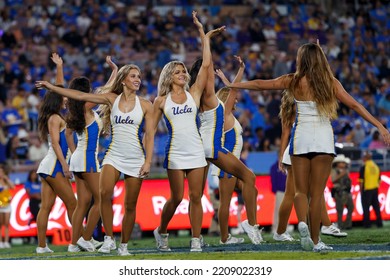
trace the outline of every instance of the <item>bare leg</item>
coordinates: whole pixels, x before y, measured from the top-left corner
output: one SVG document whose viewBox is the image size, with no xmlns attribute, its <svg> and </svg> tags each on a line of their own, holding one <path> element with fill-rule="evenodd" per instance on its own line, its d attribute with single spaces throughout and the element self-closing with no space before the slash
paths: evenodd
<svg viewBox="0 0 390 280">
<path fill-rule="evenodd" d="M 109 165 L 104 165 L 101 172 L 100 177 L 99 183 L 100 199 L 100 212 L 105 232 L 106 235 L 113 238 L 113 217 L 112 200 L 113 192 L 116 182 L 119 180 L 120 172 L 116 170 L 113 166 Z"/>
<path fill-rule="evenodd" d="M 192 237 L 196 237 L 199 238 L 201 233 L 201 229 L 203 217 L 203 210 L 201 201 L 203 194 L 203 179 L 202 175 L 204 171 L 204 168 L 198 168 L 187 171 L 187 175 L 189 187 L 189 196 L 191 204 L 190 219 L 192 230 Z"/>
<path fill-rule="evenodd" d="M 168 169 L 167 171 L 170 184 L 170 198 L 166 202 L 164 206 L 162 211 L 160 224 L 158 232 L 160 233 L 167 233 L 167 227 L 175 212 L 177 207 L 181 202 L 183 198 L 184 192 L 184 176 L 185 174 L 183 170 L 178 170 Z M 203 180 L 203 176 L 199 177 Z"/>
<path fill-rule="evenodd" d="M 136 217 L 136 206 L 143 179 L 132 177 L 126 176 L 125 181 L 125 185 L 126 191 L 124 205 L 125 213 L 123 217 L 122 224 L 121 239 L 121 243 L 128 243 L 131 236 L 135 221 Z"/>
<path fill-rule="evenodd" d="M 279 234 L 284 234 L 282 233 L 286 232 L 288 222 L 293 206 L 295 193 L 294 180 L 293 174 L 291 166 L 290 165 L 287 169 L 286 187 L 283 199 L 279 208 L 279 220 L 277 230 L 276 232 Z"/>
<path fill-rule="evenodd" d="M 222 242 L 226 242 L 229 233 L 228 231 L 229 213 L 230 203 L 232 196 L 237 180 L 237 178 L 233 177 L 232 178 L 228 178 L 225 176 L 224 178 L 220 178 L 219 187 L 220 199 L 220 203 L 218 213 L 218 217 L 220 230 L 221 240 Z"/>
<path fill-rule="evenodd" d="M 255 177 L 254 173 L 245 166 L 245 164 L 231 153 L 224 154 L 223 152 L 218 152 L 218 160 L 210 159 L 208 160 L 219 167 L 219 168 L 241 180 L 243 183 L 243 187 L 242 191 L 243 197 L 245 204 L 249 224 L 253 226 L 257 224 L 257 199 L 258 191 L 255 185 Z"/>
<path fill-rule="evenodd" d="M 82 178 L 85 178 L 86 184 L 89 191 L 92 195 L 94 200 L 93 199 L 93 204 L 89 210 L 87 220 L 87 222 L 83 236 L 85 240 L 91 240 L 93 233 L 94 230 L 100 218 L 100 202 L 99 187 L 99 183 L 100 173 L 84 173 Z M 89 204 L 90 206 L 90 201 Z"/>
</svg>

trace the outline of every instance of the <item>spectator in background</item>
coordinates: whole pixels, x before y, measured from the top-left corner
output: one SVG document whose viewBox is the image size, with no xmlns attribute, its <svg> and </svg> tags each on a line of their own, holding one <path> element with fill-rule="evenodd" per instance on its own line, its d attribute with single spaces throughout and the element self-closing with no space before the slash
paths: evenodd
<svg viewBox="0 0 390 280">
<path fill-rule="evenodd" d="M 11 103 L 11 99 L 7 99 L 6 102 L 5 106 L 2 111 L 1 116 L 1 123 L 5 129 L 7 137 L 16 136 L 18 131 L 19 127 L 23 125 L 24 123 L 22 118 L 18 111 L 13 107 Z"/>
<path fill-rule="evenodd" d="M 44 143 L 38 136 L 32 135 L 30 138 L 30 145 L 28 149 L 28 159 L 33 162 L 37 163 L 41 161 L 46 155 L 48 151 L 48 147 L 45 141 Z"/>
<path fill-rule="evenodd" d="M 274 193 L 275 197 L 274 211 L 273 218 L 272 229 L 272 233 L 275 233 L 277 229 L 278 225 L 279 214 L 279 208 L 283 199 L 286 187 L 286 174 L 280 170 L 279 169 L 279 160 L 278 160 L 271 166 L 270 171 L 270 177 L 271 181 L 272 193 Z"/>
<path fill-rule="evenodd" d="M 370 151 L 366 151 L 363 156 L 363 165 L 360 169 L 359 176 L 359 180 L 361 195 L 361 201 L 363 209 L 363 225 L 366 229 L 371 227 L 370 212 L 370 207 L 372 206 L 374 210 L 376 217 L 376 224 L 378 228 L 383 227 L 383 224 L 380 210 L 380 206 L 378 198 L 378 191 L 381 179 L 380 180 L 381 171 L 377 164 L 372 160 L 372 155 Z"/>
<path fill-rule="evenodd" d="M 41 201 L 41 190 L 42 184 L 37 173 L 36 174 L 36 169 L 29 171 L 27 179 L 24 185 L 24 187 L 29 198 L 29 209 L 32 216 L 27 224 L 31 225 L 32 223 L 36 223 L 37 218 L 40 207 Z"/>
<path fill-rule="evenodd" d="M 351 191 L 351 181 L 349 173 L 349 169 L 350 159 L 346 157 L 342 154 L 339 154 L 333 161 L 332 168 L 330 176 L 333 184 L 333 188 L 331 189 L 332 195 L 336 203 L 337 219 L 337 225 L 339 229 L 348 229 L 352 228 L 352 213 L 354 209 L 354 205 L 352 196 Z M 347 216 L 345 221 L 343 223 L 343 214 L 346 207 L 347 209 Z"/>
<path fill-rule="evenodd" d="M 370 150 L 379 149 L 386 149 L 387 147 L 385 143 L 384 143 L 380 134 L 378 130 L 374 130 L 373 135 L 372 133 L 372 138 L 371 142 L 370 142 L 368 147 Z"/>
<path fill-rule="evenodd" d="M 5 248 L 11 248 L 9 237 L 9 225 L 11 212 L 12 210 L 11 205 L 11 201 L 12 197 L 9 189 L 14 189 L 14 185 L 8 176 L 7 170 L 3 164 L 0 167 L 0 249 Z M 3 227 L 4 229 L 4 236 L 3 233 Z"/>
<path fill-rule="evenodd" d="M 359 147 L 361 143 L 365 140 L 366 136 L 365 130 L 364 129 L 362 125 L 362 121 L 358 119 L 354 121 L 354 125 L 349 134 L 347 135 L 346 140 L 353 143 L 355 145 L 353 146 Z"/>
</svg>

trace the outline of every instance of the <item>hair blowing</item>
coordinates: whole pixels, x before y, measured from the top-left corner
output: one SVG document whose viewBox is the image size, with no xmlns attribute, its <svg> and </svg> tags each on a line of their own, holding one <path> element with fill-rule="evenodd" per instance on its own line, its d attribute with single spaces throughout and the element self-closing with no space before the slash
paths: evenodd
<svg viewBox="0 0 390 280">
<path fill-rule="evenodd" d="M 325 55 L 323 51 L 319 45 L 314 43 L 303 44 L 298 50 L 297 61 L 297 69 L 291 80 L 288 90 L 295 96 L 295 92 L 301 90 L 301 78 L 306 77 L 310 91 L 317 106 L 319 113 L 323 116 L 333 119 L 337 118 L 337 113 L 338 103 L 334 86 L 334 76 L 331 70 Z"/>
</svg>

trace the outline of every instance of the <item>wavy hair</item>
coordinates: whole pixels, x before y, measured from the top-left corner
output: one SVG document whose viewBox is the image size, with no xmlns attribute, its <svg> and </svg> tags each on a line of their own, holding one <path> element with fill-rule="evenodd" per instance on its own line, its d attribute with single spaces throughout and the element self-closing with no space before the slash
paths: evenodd
<svg viewBox="0 0 390 280">
<path fill-rule="evenodd" d="M 189 90 L 188 82 L 190 81 L 190 76 L 186 67 L 184 63 L 180 61 L 171 61 L 164 66 L 160 74 L 158 82 L 158 95 L 161 96 L 165 96 L 170 92 L 172 91 L 173 75 L 174 72 L 177 65 L 179 65 L 183 66 L 186 72 L 186 81 L 187 83 L 185 87 L 185 90 Z"/>
<path fill-rule="evenodd" d="M 334 76 L 324 53 L 320 46 L 314 43 L 308 43 L 303 45 L 298 49 L 297 60 L 297 71 L 292 75 L 292 79 L 290 84 L 288 90 L 295 95 L 295 92 L 300 90 L 300 80 L 305 76 L 307 81 L 313 95 L 314 101 L 316 102 L 319 113 L 323 116 L 333 119 L 337 118 L 338 101 L 337 100 L 333 81 Z"/>
<path fill-rule="evenodd" d="M 296 114 L 295 108 L 295 104 L 294 95 L 289 92 L 291 91 L 285 90 L 284 90 L 282 95 L 280 109 L 279 113 L 279 117 L 281 120 L 283 126 L 293 127 L 291 126 L 293 125 L 295 118 L 295 112 Z"/>
<path fill-rule="evenodd" d="M 137 65 L 133 64 L 128 64 L 121 67 L 118 72 L 114 80 L 110 83 L 98 88 L 95 92 L 99 94 L 105 93 L 112 92 L 119 95 L 123 92 L 123 85 L 122 83 L 126 78 L 132 69 L 136 69 L 141 75 L 141 70 Z M 104 104 L 101 104 L 98 109 L 100 115 L 102 119 L 105 134 L 106 134 L 111 126 L 110 119 L 111 110 L 110 107 Z"/>
<path fill-rule="evenodd" d="M 78 101 L 74 99 L 68 99 L 68 108 L 69 112 L 68 112 L 66 120 L 67 124 L 67 127 L 75 131 L 76 133 L 81 134 L 84 130 L 86 125 L 85 116 L 85 101 Z M 69 87 L 71 89 L 78 90 L 87 93 L 91 92 L 91 85 L 89 79 L 83 76 L 77 77 L 71 80 Z"/>
<path fill-rule="evenodd" d="M 226 103 L 227 100 L 229 96 L 230 92 L 230 88 L 226 87 L 223 87 L 219 89 L 216 94 L 217 98 L 224 103 Z"/>
<path fill-rule="evenodd" d="M 60 95 L 56 93 L 51 91 L 47 91 L 44 96 L 39 110 L 38 119 L 38 130 L 40 138 L 44 141 L 47 141 L 49 132 L 48 127 L 48 121 L 51 116 L 56 114 L 63 118 L 61 114 L 61 110 L 64 98 Z M 60 87 L 63 87 L 63 85 L 56 85 Z"/>
</svg>

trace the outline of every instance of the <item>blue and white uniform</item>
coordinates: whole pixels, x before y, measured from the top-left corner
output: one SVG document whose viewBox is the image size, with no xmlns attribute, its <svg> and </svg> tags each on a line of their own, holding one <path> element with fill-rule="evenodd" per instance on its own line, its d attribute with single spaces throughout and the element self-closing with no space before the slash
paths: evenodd
<svg viewBox="0 0 390 280">
<path fill-rule="evenodd" d="M 238 120 L 234 117 L 234 126 L 230 129 L 224 132 L 224 147 L 240 160 L 241 153 L 243 146 L 243 140 L 242 136 L 243 130 L 241 125 Z M 223 178 L 226 172 L 220 169 L 217 166 L 213 165 L 212 166 L 211 174 L 220 178 Z M 228 178 L 234 177 L 232 175 L 227 173 Z"/>
<path fill-rule="evenodd" d="M 206 166 L 207 164 L 201 138 L 198 130 L 197 121 L 197 115 L 198 109 L 195 102 L 190 93 L 186 91 L 186 101 L 182 104 L 178 104 L 172 101 L 171 94 L 167 95 L 164 107 L 164 117 L 165 123 L 168 129 L 169 136 L 165 150 L 166 154 L 163 166 L 167 169 L 181 169 L 179 170 L 198 168 Z"/>
<path fill-rule="evenodd" d="M 98 160 L 99 137 L 102 129 L 102 122 L 98 114 L 94 111 L 95 120 L 91 123 L 86 126 L 84 130 L 81 134 L 77 134 L 77 146 L 75 150 L 71 156 L 70 163 L 70 171 L 75 172 L 100 172 L 100 164 Z"/>
<path fill-rule="evenodd" d="M 225 154 L 229 152 L 224 148 L 224 134 L 223 130 L 224 124 L 224 111 L 225 109 L 223 104 L 219 99 L 218 101 L 219 103 L 217 107 L 210 110 L 199 113 L 200 123 L 201 121 L 200 132 L 203 143 L 204 150 L 206 158 L 217 159 L 218 157 L 218 152 L 221 151 Z"/>
<path fill-rule="evenodd" d="M 60 172 L 64 175 L 62 167 L 60 161 L 58 160 L 52 145 L 52 141 L 50 135 L 48 135 L 48 143 L 49 147 L 47 155 L 42 159 L 38 168 L 37 172 L 41 177 L 45 178 L 48 176 L 55 177 L 58 171 L 59 172 Z M 65 159 L 67 158 L 68 152 L 68 145 L 66 139 L 65 132 L 65 128 L 64 128 L 60 131 L 59 138 L 59 144 L 61 148 L 62 153 Z"/>
<path fill-rule="evenodd" d="M 103 166 L 107 164 L 111 165 L 122 173 L 134 177 L 139 177 L 140 170 L 145 161 L 145 152 L 142 143 L 142 135 L 144 123 L 144 115 L 138 95 L 135 99 L 135 105 L 132 111 L 127 113 L 124 113 L 119 110 L 119 101 L 122 95 L 119 95 L 116 99 L 113 105 L 110 116 L 111 122 L 111 133 L 112 139 L 104 157 L 102 164 Z"/>
<path fill-rule="evenodd" d="M 295 100 L 296 108 L 296 119 L 292 129 L 289 145 L 290 145 L 289 154 L 292 155 L 299 155 L 311 153 L 324 153 L 336 155 L 334 133 L 329 118 L 320 116 L 315 102 L 311 101 L 301 101 Z"/>
</svg>

